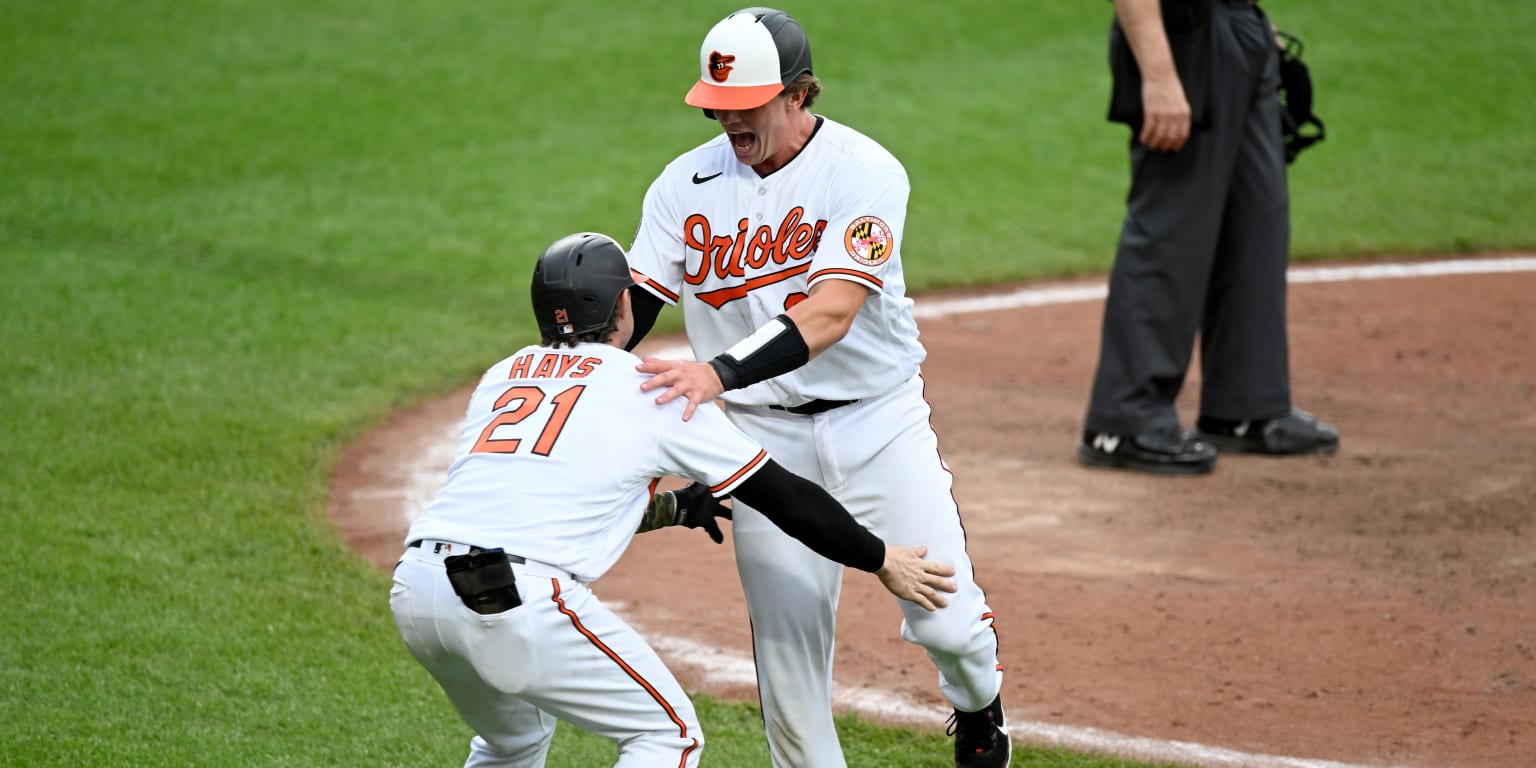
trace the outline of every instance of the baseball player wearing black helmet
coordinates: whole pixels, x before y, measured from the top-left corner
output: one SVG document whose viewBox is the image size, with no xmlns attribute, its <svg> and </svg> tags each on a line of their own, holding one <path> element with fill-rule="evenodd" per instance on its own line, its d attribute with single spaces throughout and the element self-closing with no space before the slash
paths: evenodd
<svg viewBox="0 0 1536 768">
<path fill-rule="evenodd" d="M 638 359 L 621 348 L 632 332 L 629 273 L 623 248 L 606 236 L 584 232 L 560 239 L 543 252 L 534 271 L 531 296 L 542 338 L 489 368 L 470 398 L 456 456 L 444 486 L 410 528 L 389 600 L 404 643 L 436 680 L 474 734 L 465 766 L 543 766 L 558 718 L 615 742 L 621 766 L 696 767 L 704 740 L 690 701 L 651 647 L 588 588 L 618 560 L 636 533 L 673 525 L 704 528 L 717 543 L 724 539 L 715 518 L 732 515 L 717 499 L 729 495 L 749 501 L 806 548 L 839 564 L 875 573 L 890 592 L 931 611 L 946 604 L 954 569 L 925 559 L 924 547 L 886 545 L 816 485 L 787 471 L 714 408 L 684 423 L 681 403 L 660 407 L 639 389 Z M 659 479 L 670 474 L 695 481 L 678 491 L 654 494 Z"/>
</svg>

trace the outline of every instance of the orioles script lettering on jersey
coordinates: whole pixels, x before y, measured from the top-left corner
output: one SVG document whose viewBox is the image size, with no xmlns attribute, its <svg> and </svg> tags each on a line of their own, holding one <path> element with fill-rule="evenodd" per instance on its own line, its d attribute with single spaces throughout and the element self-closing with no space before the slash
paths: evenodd
<svg viewBox="0 0 1536 768">
<path fill-rule="evenodd" d="M 735 277 L 745 278 L 748 270 L 760 270 L 772 263 L 778 265 L 807 260 L 815 253 L 827 224 L 827 220 L 818 220 L 814 224 L 803 221 L 804 207 L 796 206 L 789 211 L 776 230 L 768 225 L 761 225 L 749 235 L 750 221 L 744 217 L 739 220 L 736 231 L 730 235 L 715 235 L 707 217 L 702 214 L 692 214 L 684 222 L 683 240 L 690 253 L 697 252 L 701 256 L 695 266 L 690 255 L 686 258 L 684 279 L 691 285 L 702 285 L 711 272 L 719 279 Z M 700 299 L 717 309 L 730 301 L 744 297 L 751 290 L 802 274 L 808 269 L 809 264 L 800 264 L 777 272 L 755 276 L 737 285 L 697 294 Z"/>
<path fill-rule="evenodd" d="M 535 378 L 582 378 L 591 374 L 602 362 L 599 358 L 578 355 L 547 353 L 541 354 L 537 366 L 533 365 L 534 354 L 530 353 L 516 357 L 509 371 L 508 380 Z"/>
</svg>

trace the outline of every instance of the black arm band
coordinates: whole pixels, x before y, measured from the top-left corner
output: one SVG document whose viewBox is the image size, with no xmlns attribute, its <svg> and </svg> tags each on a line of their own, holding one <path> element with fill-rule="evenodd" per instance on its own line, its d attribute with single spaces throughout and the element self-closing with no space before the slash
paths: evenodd
<svg viewBox="0 0 1536 768">
<path fill-rule="evenodd" d="M 637 284 L 628 288 L 633 316 L 633 330 L 629 341 L 625 347 L 625 351 L 632 351 L 651 330 L 664 304 L 663 300 L 650 291 Z"/>
<path fill-rule="evenodd" d="M 730 349 L 709 361 L 727 391 L 746 387 L 794 370 L 806 364 L 810 358 L 809 348 L 795 323 L 785 314 L 781 314 L 758 329 Z"/>
<path fill-rule="evenodd" d="M 825 558 L 866 572 L 876 572 L 884 565 L 885 543 L 854 519 L 828 492 L 814 483 L 790 472 L 770 459 L 755 473 L 732 492 L 732 497 L 759 511 L 779 528 Z"/>
</svg>

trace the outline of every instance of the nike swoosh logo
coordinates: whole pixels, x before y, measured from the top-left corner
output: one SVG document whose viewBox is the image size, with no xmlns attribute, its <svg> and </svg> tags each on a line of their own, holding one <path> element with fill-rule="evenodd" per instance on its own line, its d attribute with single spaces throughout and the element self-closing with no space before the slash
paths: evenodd
<svg viewBox="0 0 1536 768">
<path fill-rule="evenodd" d="M 697 172 L 692 177 L 692 182 L 695 184 L 701 184 L 711 180 L 721 175 L 724 172 L 718 172 L 708 176 L 701 177 Z"/>
</svg>

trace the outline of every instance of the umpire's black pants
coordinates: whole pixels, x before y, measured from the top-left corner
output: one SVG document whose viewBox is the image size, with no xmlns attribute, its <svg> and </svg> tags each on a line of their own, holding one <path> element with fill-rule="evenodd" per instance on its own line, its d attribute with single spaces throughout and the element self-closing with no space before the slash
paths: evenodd
<svg viewBox="0 0 1536 768">
<path fill-rule="evenodd" d="M 1286 413 L 1291 407 L 1286 319 L 1286 272 L 1289 243 L 1288 193 L 1278 98 L 1278 53 L 1268 21 L 1256 7 L 1215 2 L 1211 22 L 1213 39 L 1208 128 L 1192 134 L 1182 150 L 1172 153 L 1153 151 L 1133 138 L 1130 152 L 1132 181 L 1104 313 L 1099 360 L 1085 423 L 1087 431 L 1132 434 L 1180 423 L 1174 404 L 1188 370 L 1197 332 L 1201 340 L 1202 385 L 1200 415 L 1233 420 L 1268 418 Z"/>
</svg>

